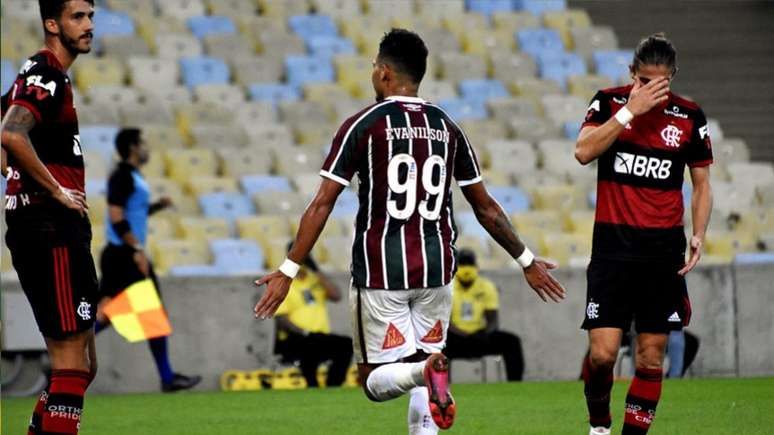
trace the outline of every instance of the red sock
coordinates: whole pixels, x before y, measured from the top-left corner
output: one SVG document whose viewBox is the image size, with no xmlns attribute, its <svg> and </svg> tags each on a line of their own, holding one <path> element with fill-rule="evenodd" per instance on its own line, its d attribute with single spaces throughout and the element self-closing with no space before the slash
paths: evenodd
<svg viewBox="0 0 774 435">
<path fill-rule="evenodd" d="M 33 412 L 28 429 L 28 435 L 37 435 L 41 434 L 42 426 L 42 418 L 44 411 L 45 406 L 47 402 L 48 396 L 48 389 L 41 392 Z"/>
<path fill-rule="evenodd" d="M 77 435 L 79 429 L 85 391 L 89 383 L 90 375 L 88 371 L 69 369 L 67 370 L 54 370 L 52 374 L 48 397 L 42 420 L 42 435 Z"/>
<path fill-rule="evenodd" d="M 656 408 L 661 394 L 663 373 L 661 369 L 637 369 L 626 399 L 626 410 L 622 435 L 641 435 L 646 434 L 655 416 Z"/>
<path fill-rule="evenodd" d="M 610 394 L 613 384 L 613 374 L 612 369 L 608 370 L 599 368 L 593 369 L 590 361 L 590 357 L 586 357 L 583 362 L 582 376 L 585 384 L 584 392 L 586 397 L 590 425 L 594 427 L 605 427 L 609 428 L 611 425 L 610 402 Z"/>
</svg>

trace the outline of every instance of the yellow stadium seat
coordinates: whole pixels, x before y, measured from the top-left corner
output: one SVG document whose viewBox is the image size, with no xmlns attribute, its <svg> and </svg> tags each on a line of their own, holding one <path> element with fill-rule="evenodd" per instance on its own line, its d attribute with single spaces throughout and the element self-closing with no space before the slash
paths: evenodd
<svg viewBox="0 0 774 435">
<path fill-rule="evenodd" d="M 506 138 L 508 135 L 508 129 L 504 123 L 498 120 L 492 119 L 487 119 L 483 120 L 469 120 L 460 122 L 459 124 L 468 140 L 475 149 L 479 149 L 489 143 Z"/>
<path fill-rule="evenodd" d="M 526 11 L 522 11 L 520 12 L 497 12 L 492 15 L 492 21 L 495 29 L 499 31 L 503 31 L 512 35 L 521 30 L 540 27 L 540 21 L 538 17 Z"/>
<path fill-rule="evenodd" d="M 279 19 L 283 19 L 295 15 L 305 15 L 309 13 L 310 5 L 307 0 L 286 0 L 282 1 L 266 0 L 258 0 L 258 4 L 261 15 L 265 15 Z"/>
<path fill-rule="evenodd" d="M 488 169 L 482 169 L 482 178 L 486 181 L 487 185 L 496 186 L 509 186 L 513 185 L 514 180 L 510 173 L 504 172 L 497 169 L 490 168 Z"/>
<path fill-rule="evenodd" d="M 322 105 L 326 110 L 328 115 L 327 119 L 330 120 L 335 114 L 333 107 L 333 103 L 338 100 L 347 99 L 350 97 L 350 91 L 344 86 L 334 83 L 308 83 L 303 88 L 304 96 L 306 101 L 313 102 Z"/>
<path fill-rule="evenodd" d="M 272 155 L 263 148 L 255 145 L 242 148 L 224 148 L 216 150 L 222 166 L 224 175 L 237 178 L 246 175 L 270 173 L 274 167 Z"/>
<path fill-rule="evenodd" d="M 176 181 L 182 183 L 194 176 L 214 176 L 217 172 L 217 162 L 214 151 L 210 149 L 171 149 L 164 152 L 168 175 Z"/>
<path fill-rule="evenodd" d="M 332 140 L 336 132 L 337 126 L 329 122 L 311 121 L 309 122 L 296 124 L 293 130 L 295 139 L 296 142 L 301 145 L 316 145 L 329 144 Z M 278 160 L 278 164 L 283 163 L 283 160 Z M 299 163 L 300 161 L 295 162 Z"/>
<path fill-rule="evenodd" d="M 574 47 L 570 29 L 574 28 L 591 27 L 591 20 L 587 12 L 582 9 L 569 9 L 560 11 L 549 11 L 544 14 L 543 19 L 545 27 L 551 28 L 558 31 L 565 46 L 571 51 Z"/>
<path fill-rule="evenodd" d="M 560 233 L 547 233 L 544 238 L 545 242 L 546 252 L 545 256 L 558 261 L 560 265 L 569 265 L 570 263 L 589 258 L 591 253 L 591 240 L 584 235 Z"/>
<path fill-rule="evenodd" d="M 260 243 L 262 247 L 268 248 L 271 242 L 278 240 L 287 242 L 291 238 L 290 224 L 287 216 L 262 214 L 262 215 L 253 216 L 238 218 L 236 221 L 237 230 L 240 238 L 252 239 Z"/>
<path fill-rule="evenodd" d="M 178 226 L 179 233 L 182 238 L 188 240 L 201 240 L 222 239 L 231 238 L 231 233 L 229 224 L 226 219 L 220 218 L 190 217 L 185 217 L 180 219 Z"/>
<path fill-rule="evenodd" d="M 548 233 L 556 233 L 561 232 L 564 228 L 564 223 L 561 215 L 558 211 L 552 210 L 545 210 L 541 211 L 533 211 L 517 213 L 510 217 L 518 232 L 534 232 L 531 230 L 539 230 Z"/>
<path fill-rule="evenodd" d="M 176 114 L 177 120 L 176 124 L 180 133 L 184 139 L 190 142 L 192 140 L 191 135 L 192 127 L 204 125 L 216 125 L 220 126 L 229 125 L 232 121 L 232 114 L 225 108 L 207 103 L 194 103 L 185 105 L 179 106 Z"/>
<path fill-rule="evenodd" d="M 585 208 L 586 200 L 583 192 L 574 185 L 556 185 L 542 186 L 532 190 L 533 204 L 535 209 L 544 210 L 558 210 L 564 212 L 570 212 L 581 208 Z"/>
<path fill-rule="evenodd" d="M 210 254 L 205 240 L 182 240 L 170 239 L 153 242 L 152 249 L 155 269 L 158 274 L 164 276 L 173 266 L 187 265 L 206 264 L 210 263 Z"/>
<path fill-rule="evenodd" d="M 166 216 L 176 216 L 180 214 L 185 215 L 195 215 L 199 213 L 199 206 L 197 200 L 191 196 L 183 193 L 182 186 L 170 178 L 153 178 L 149 177 L 147 180 L 151 190 L 153 200 L 157 200 L 163 197 L 169 197 L 173 203 L 173 207 L 163 210 L 160 214 Z"/>
<path fill-rule="evenodd" d="M 471 29 L 485 29 L 489 27 L 487 17 L 481 14 L 473 12 L 466 12 L 464 13 L 445 16 L 442 21 L 445 28 L 456 35 L 459 40 L 465 33 Z"/>
<path fill-rule="evenodd" d="M 351 93 L 355 91 L 357 84 L 365 78 L 369 78 L 373 69 L 372 58 L 365 56 L 346 54 L 335 55 L 333 59 L 334 69 L 335 67 L 338 83 L 340 84 Z"/>
<path fill-rule="evenodd" d="M 727 260 L 732 260 L 737 253 L 748 252 L 755 252 L 757 249 L 756 244 L 757 238 L 753 232 L 741 230 L 725 232 L 715 232 L 711 230 L 707 234 L 705 244 L 707 253 Z"/>
<path fill-rule="evenodd" d="M 136 20 L 137 32 L 146 42 L 151 49 L 157 50 L 157 35 L 164 33 L 172 33 L 181 34 L 189 31 L 183 21 L 175 17 L 167 16 L 160 16 L 152 15 L 141 20 Z"/>
<path fill-rule="evenodd" d="M 157 214 L 155 214 L 148 219 L 147 235 L 149 239 L 162 240 L 174 238 L 176 234 L 176 229 L 171 219 Z"/>
<path fill-rule="evenodd" d="M 268 270 L 276 270 L 284 260 L 287 254 L 287 244 L 291 241 L 290 238 L 284 239 L 276 238 L 271 240 L 266 244 L 261 245 L 264 251 L 266 262 L 266 266 Z"/>
<path fill-rule="evenodd" d="M 595 213 L 591 211 L 573 211 L 569 216 L 567 226 L 572 233 L 582 235 L 588 237 L 590 240 L 593 235 L 593 231 L 595 219 Z"/>
<path fill-rule="evenodd" d="M 327 238 L 348 237 L 351 244 L 352 237 L 351 223 L 346 223 L 342 220 L 331 217 L 327 221 L 325 226 L 320 235 L 320 240 Z M 294 217 L 289 217 L 290 231 L 291 235 L 297 234 L 300 221 L 300 217 Z"/>
<path fill-rule="evenodd" d="M 125 78 L 125 70 L 120 60 L 113 58 L 105 57 L 101 58 L 93 57 L 85 57 L 75 64 L 75 82 L 80 90 L 84 91 L 93 86 L 106 85 L 111 85 L 120 86 L 124 84 Z"/>
<path fill-rule="evenodd" d="M 247 16 L 256 15 L 257 11 L 257 6 L 254 1 L 236 0 L 207 0 L 206 5 L 208 10 L 211 15 L 227 16 L 235 20 L 242 16 Z"/>
<path fill-rule="evenodd" d="M 423 41 L 425 38 L 425 32 L 432 30 L 439 29 L 443 27 L 442 17 L 440 15 L 432 13 L 420 13 L 418 14 L 392 17 L 391 22 L 394 27 L 409 29 L 423 29 Z"/>
<path fill-rule="evenodd" d="M 552 80 L 543 80 L 533 77 L 519 77 L 508 83 L 512 94 L 533 98 L 536 102 L 540 103 L 540 99 L 543 95 L 564 94 L 559 84 Z"/>
<path fill-rule="evenodd" d="M 142 136 L 147 146 L 152 150 L 159 150 L 183 148 L 185 146 L 183 139 L 176 128 L 169 125 L 159 124 L 142 125 Z"/>
<path fill-rule="evenodd" d="M 229 177 L 201 176 L 194 176 L 187 181 L 186 186 L 189 192 L 194 195 L 199 195 L 218 192 L 238 192 L 239 190 L 238 184 L 236 179 Z"/>
<path fill-rule="evenodd" d="M 512 33 L 504 32 L 486 28 L 471 28 L 459 34 L 460 41 L 463 49 L 466 53 L 475 54 L 481 56 L 486 56 L 494 52 L 512 52 L 516 45 L 515 40 Z"/>
<path fill-rule="evenodd" d="M 244 15 L 239 17 L 235 21 L 241 33 L 248 37 L 255 44 L 260 34 L 264 32 L 280 33 L 285 34 L 288 32 L 287 24 L 287 20 L 279 20 L 269 16 L 263 15 Z"/>
<path fill-rule="evenodd" d="M 106 236 L 106 231 L 104 222 L 97 224 L 92 224 L 92 236 L 90 250 L 96 265 L 98 266 L 100 261 L 102 251 L 105 247 L 107 243 Z M 2 260 L 5 261 L 5 258 Z"/>
<path fill-rule="evenodd" d="M 613 87 L 614 85 L 613 81 L 607 76 L 589 74 L 587 75 L 573 76 L 569 77 L 568 86 L 570 94 L 583 98 L 585 100 L 590 100 L 598 90 Z"/>
<path fill-rule="evenodd" d="M 89 209 L 88 213 L 90 222 L 93 224 L 104 224 L 107 214 L 107 202 L 105 197 L 101 195 L 90 195 L 87 199 Z"/>
<path fill-rule="evenodd" d="M 123 0 L 107 0 L 106 4 L 109 9 L 122 12 L 129 14 L 133 13 L 136 9 L 143 9 L 151 11 L 155 10 L 156 5 L 154 0 L 134 0 L 130 2 Z"/>
<path fill-rule="evenodd" d="M 468 249 L 472 250 L 475 254 L 477 258 L 484 258 L 489 256 L 489 246 L 485 240 L 475 236 L 460 235 L 457 239 L 456 244 L 457 249 Z"/>
<path fill-rule="evenodd" d="M 3 59 L 9 59 L 14 61 L 17 65 L 21 64 L 38 50 L 40 49 L 41 43 L 40 37 L 28 34 L 18 37 L 3 37 L 0 49 Z M 5 35 L 5 26 L 3 29 Z"/>
</svg>

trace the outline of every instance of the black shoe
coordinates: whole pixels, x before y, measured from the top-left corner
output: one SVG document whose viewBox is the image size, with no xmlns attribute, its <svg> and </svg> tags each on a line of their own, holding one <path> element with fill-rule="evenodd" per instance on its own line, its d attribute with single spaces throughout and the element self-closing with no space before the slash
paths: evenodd
<svg viewBox="0 0 774 435">
<path fill-rule="evenodd" d="M 174 374 L 173 379 L 170 383 L 164 383 L 162 382 L 161 386 L 162 392 L 173 392 L 183 390 L 190 389 L 194 387 L 200 383 L 202 379 L 200 375 L 187 376 L 180 374 Z"/>
</svg>

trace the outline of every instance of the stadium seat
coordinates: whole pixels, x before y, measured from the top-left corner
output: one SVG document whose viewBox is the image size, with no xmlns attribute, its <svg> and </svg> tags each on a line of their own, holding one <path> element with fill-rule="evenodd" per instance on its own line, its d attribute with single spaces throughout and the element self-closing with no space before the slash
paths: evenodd
<svg viewBox="0 0 774 435">
<path fill-rule="evenodd" d="M 257 14 L 257 5 L 255 1 L 233 0 L 207 0 L 206 5 L 208 10 L 211 15 L 230 17 L 233 21 L 245 16 L 252 16 Z"/>
<path fill-rule="evenodd" d="M 294 144 L 293 135 L 289 128 L 283 124 L 277 123 L 267 125 L 259 124 L 253 125 L 245 129 L 249 139 L 249 144 L 262 146 L 264 149 L 269 150 L 276 155 L 282 155 L 283 151 Z"/>
<path fill-rule="evenodd" d="M 468 11 L 476 12 L 486 16 L 489 16 L 498 12 L 507 12 L 513 10 L 513 2 L 510 0 L 466 0 L 466 7 Z"/>
<path fill-rule="evenodd" d="M 551 29 L 539 28 L 541 29 L 525 29 L 521 30 L 516 33 L 516 39 L 519 45 L 521 51 L 536 57 L 542 54 L 553 52 L 563 52 L 565 47 L 558 32 Z"/>
<path fill-rule="evenodd" d="M 93 23 L 94 27 L 94 39 L 101 44 L 101 38 L 108 36 L 130 36 L 135 34 L 135 27 L 132 18 L 126 13 L 119 11 L 114 11 L 107 9 L 102 9 L 95 14 Z"/>
<path fill-rule="evenodd" d="M 329 122 L 330 118 L 324 104 L 319 102 L 309 101 L 288 101 L 279 103 L 278 107 L 281 120 L 285 123 L 292 127 L 302 123 Z"/>
<path fill-rule="evenodd" d="M 252 100 L 269 102 L 275 105 L 282 101 L 295 101 L 300 99 L 301 95 L 299 89 L 293 85 L 287 84 L 271 83 L 267 84 L 261 83 L 250 85 L 248 91 Z"/>
<path fill-rule="evenodd" d="M 487 102 L 487 107 L 494 118 L 502 122 L 507 122 L 515 117 L 526 116 L 537 116 L 540 112 L 538 106 L 532 99 L 524 97 L 509 97 L 494 99 Z"/>
<path fill-rule="evenodd" d="M 712 184 L 713 194 L 713 214 L 718 214 L 725 217 L 732 213 L 741 213 L 750 209 L 755 201 L 755 191 L 754 186 L 724 182 L 715 182 Z"/>
<path fill-rule="evenodd" d="M 436 103 L 443 100 L 454 99 L 458 96 L 455 86 L 451 82 L 439 80 L 432 80 L 428 81 L 423 81 L 419 90 L 419 96 L 429 102 Z"/>
<path fill-rule="evenodd" d="M 213 217 L 226 219 L 230 223 L 234 222 L 237 218 L 254 214 L 255 210 L 252 201 L 246 196 L 240 193 L 228 192 L 217 192 L 199 196 L 199 201 L 202 212 L 205 217 Z"/>
<path fill-rule="evenodd" d="M 560 11 L 548 11 L 543 16 L 543 20 L 545 27 L 553 29 L 558 31 L 561 37 L 563 42 L 568 49 L 574 49 L 573 40 L 571 33 L 571 29 L 586 28 L 591 27 L 591 20 L 587 12 L 582 9 L 568 9 Z"/>
<path fill-rule="evenodd" d="M 312 82 L 331 82 L 335 80 L 335 73 L 331 62 L 328 60 L 310 56 L 301 56 L 294 55 L 287 56 L 285 61 L 287 80 L 289 85 L 298 86 Z"/>
<path fill-rule="evenodd" d="M 172 267 L 186 265 L 209 264 L 210 258 L 206 243 L 202 240 L 177 240 L 171 239 L 158 241 L 153 244 L 152 254 L 155 261 L 155 269 L 157 273 L 162 276 L 166 275 Z"/>
<path fill-rule="evenodd" d="M 593 231 L 595 219 L 595 215 L 593 211 L 574 211 L 570 213 L 568 221 L 568 227 L 572 233 L 581 235 L 591 239 L 593 235 Z"/>
<path fill-rule="evenodd" d="M 336 83 L 310 83 L 303 86 L 303 94 L 306 101 L 320 104 L 324 107 L 328 114 L 328 119 L 336 115 L 337 101 L 344 100 L 351 100 L 350 92 Z"/>
<path fill-rule="evenodd" d="M 473 211 L 465 211 L 456 213 L 455 212 L 454 219 L 460 234 L 470 237 L 476 237 L 482 240 L 486 240 L 489 236 L 488 232 L 480 224 Z"/>
<path fill-rule="evenodd" d="M 341 255 L 352 251 L 352 236 L 346 236 L 330 237 L 326 237 L 321 240 L 322 246 L 327 252 L 327 257 L 325 265 L 335 271 L 340 272 L 349 272 L 351 267 L 351 255 Z"/>
<path fill-rule="evenodd" d="M 107 179 L 110 170 L 109 161 L 106 161 L 103 154 L 98 152 L 85 152 L 83 155 L 86 174 L 91 179 Z"/>
<path fill-rule="evenodd" d="M 197 241 L 230 238 L 232 231 L 228 219 L 215 217 L 200 217 L 186 216 L 179 219 L 178 224 L 178 231 L 181 237 L 185 240 L 195 240 Z"/>
<path fill-rule="evenodd" d="M 231 111 L 235 110 L 245 102 L 245 95 L 243 91 L 240 87 L 228 84 L 205 84 L 194 87 L 194 94 L 198 102 L 200 102 L 218 105 Z"/>
<path fill-rule="evenodd" d="M 297 174 L 303 174 L 307 173 L 316 174 L 322 166 L 324 157 L 322 154 L 315 150 L 295 149 L 291 149 L 285 158 L 281 158 L 277 159 L 276 166 L 277 173 L 281 175 L 290 176 Z"/>
<path fill-rule="evenodd" d="M 533 204 L 535 209 L 542 210 L 553 210 L 568 213 L 585 208 L 585 196 L 583 191 L 573 184 L 561 184 L 557 185 L 547 185 L 533 190 Z"/>
<path fill-rule="evenodd" d="M 219 268 L 228 275 L 253 275 L 262 273 L 264 269 L 265 258 L 261 247 L 253 241 L 249 240 L 229 239 L 210 240 L 210 248 L 214 258 L 214 266 Z"/>
<path fill-rule="evenodd" d="M 208 176 L 195 176 L 188 179 L 185 185 L 189 192 L 194 195 L 201 195 L 220 192 L 238 192 L 238 184 L 236 179 L 230 177 Z"/>
<path fill-rule="evenodd" d="M 151 52 L 145 39 L 137 35 L 111 35 L 103 37 L 100 44 L 103 55 L 115 58 L 124 59 L 134 56 L 149 56 Z"/>
<path fill-rule="evenodd" d="M 575 141 L 578 137 L 582 126 L 582 121 L 568 121 L 564 123 L 563 129 L 565 138 Z"/>
<path fill-rule="evenodd" d="M 336 25 L 332 18 L 326 15 L 298 15 L 289 17 L 288 22 L 289 28 L 303 39 L 308 42 L 315 37 L 323 36 L 336 37 L 338 33 Z"/>
<path fill-rule="evenodd" d="M 440 74 L 442 79 L 456 84 L 467 79 L 481 78 L 482 79 L 488 77 L 488 70 L 486 62 L 481 56 L 470 54 L 464 54 L 457 52 L 444 52 L 439 55 L 439 62 Z"/>
<path fill-rule="evenodd" d="M 550 52 L 545 55 L 540 55 L 537 57 L 541 78 L 546 79 L 553 80 L 559 83 L 564 90 L 567 86 L 567 81 L 568 77 L 586 74 L 586 67 L 582 57 L 574 53 L 558 53 Z"/>
<path fill-rule="evenodd" d="M 728 172 L 733 183 L 740 186 L 752 186 L 756 187 L 774 182 L 774 165 L 769 162 L 735 162 L 727 165 Z"/>
<path fill-rule="evenodd" d="M 203 37 L 204 48 L 207 55 L 228 61 L 232 66 L 236 63 L 251 60 L 256 53 L 254 44 L 241 35 L 237 34 L 211 34 Z"/>
<path fill-rule="evenodd" d="M 491 168 L 500 172 L 520 175 L 526 173 L 534 171 L 537 166 L 537 154 L 531 144 L 525 141 L 507 140 L 498 140 L 485 144 L 484 148 L 479 148 L 479 150 L 486 150 L 489 154 Z"/>
<path fill-rule="evenodd" d="M 730 261 L 739 253 L 756 251 L 756 239 L 753 233 L 748 231 L 718 232 L 710 230 L 706 235 L 705 244 L 707 254 L 723 258 Z"/>
<path fill-rule="evenodd" d="M 236 26 L 230 17 L 224 16 L 196 16 L 188 19 L 187 24 L 193 35 L 200 39 L 204 39 L 207 35 L 222 34 L 235 34 L 237 30 Z"/>
<path fill-rule="evenodd" d="M 176 128 L 170 125 L 164 124 L 148 124 L 142 126 L 143 137 L 147 146 L 152 150 L 157 150 L 183 148 L 184 146 L 183 140 Z"/>
<path fill-rule="evenodd" d="M 530 205 L 528 195 L 517 187 L 494 187 L 489 189 L 490 193 L 499 203 L 502 206 L 506 213 L 511 214 L 528 210 Z"/>
<path fill-rule="evenodd" d="M 297 174 L 292 178 L 293 183 L 296 188 L 296 191 L 301 195 L 305 197 L 311 197 L 317 190 L 321 182 L 321 178 L 318 174 L 312 173 L 303 173 Z"/>
<path fill-rule="evenodd" d="M 191 265 L 180 265 L 171 267 L 168 273 L 170 276 L 185 277 L 219 277 L 226 274 L 224 270 L 218 266 L 207 264 L 193 264 Z"/>
<path fill-rule="evenodd" d="M 629 78 L 629 66 L 632 61 L 632 52 L 627 50 L 595 50 L 592 56 L 595 66 L 595 70 L 598 75 L 602 75 L 607 77 L 615 83 L 623 83 Z"/>
<path fill-rule="evenodd" d="M 266 83 L 279 82 L 282 78 L 284 74 L 284 64 L 282 59 L 276 57 L 258 56 L 253 56 L 249 58 L 238 58 L 231 61 L 231 69 L 236 83 L 244 87 L 248 87 L 252 84 L 257 83 Z"/>
<path fill-rule="evenodd" d="M 546 249 L 545 256 L 558 261 L 560 265 L 577 265 L 584 266 L 587 264 L 591 254 L 591 240 L 584 235 L 576 234 L 558 233 L 549 233 L 545 234 L 544 241 Z"/>
<path fill-rule="evenodd" d="M 541 99 L 546 116 L 558 125 L 562 125 L 568 121 L 576 121 L 582 119 L 586 112 L 588 102 L 576 96 L 558 95 L 544 95 Z"/>
<path fill-rule="evenodd" d="M 236 108 L 235 119 L 235 123 L 244 127 L 246 127 L 252 124 L 271 124 L 277 122 L 277 116 L 274 106 L 270 103 L 262 101 L 251 101 L 240 104 Z"/>
<path fill-rule="evenodd" d="M 190 135 L 193 126 L 210 125 L 217 125 L 221 126 L 230 124 L 232 120 L 232 116 L 229 110 L 219 105 L 214 105 L 202 102 L 176 105 L 176 123 L 179 130 L 183 135 Z M 185 138 L 190 139 L 190 137 Z"/>
<path fill-rule="evenodd" d="M 94 85 L 87 90 L 86 94 L 91 104 L 113 105 L 119 108 L 124 105 L 139 103 L 140 98 L 140 94 L 137 89 L 119 85 Z"/>
<path fill-rule="evenodd" d="M 529 56 L 523 53 L 514 53 L 502 51 L 490 53 L 491 71 L 493 78 L 499 80 L 503 83 L 509 83 L 517 77 L 534 77 L 537 73 L 537 66 L 534 60 Z"/>
<path fill-rule="evenodd" d="M 288 193 L 293 191 L 292 187 L 288 178 L 283 176 L 263 175 L 249 175 L 240 177 L 240 185 L 242 189 L 247 195 L 252 196 L 260 193 L 269 192 L 277 192 Z"/>
<path fill-rule="evenodd" d="M 262 174 L 271 172 L 273 168 L 273 160 L 271 154 L 261 147 L 255 146 L 249 146 L 242 148 L 224 148 L 216 150 L 222 166 L 224 175 L 239 178 L 246 175 Z"/>
<path fill-rule="evenodd" d="M 510 82 L 510 86 L 512 94 L 522 96 L 529 97 L 539 101 L 542 96 L 546 95 L 563 93 L 560 85 L 556 82 L 549 80 L 543 80 L 533 77 L 519 77 Z"/>
<path fill-rule="evenodd" d="M 183 21 L 193 17 L 205 15 L 206 10 L 202 0 L 165 0 L 161 1 L 157 1 L 157 5 L 162 15 L 170 16 Z"/>
<path fill-rule="evenodd" d="M 713 118 L 707 118 L 707 124 L 710 137 L 714 140 L 722 141 L 724 138 L 724 134 L 719 121 Z"/>
<path fill-rule="evenodd" d="M 316 13 L 329 16 L 336 18 L 352 18 L 361 15 L 362 11 L 360 2 L 353 2 L 349 0 L 311 0 L 312 9 Z"/>
<path fill-rule="evenodd" d="M 17 76 L 17 71 L 12 61 L 4 58 L 0 64 L 0 91 L 3 95 L 9 91 L 15 80 Z"/>
<path fill-rule="evenodd" d="M 513 6 L 515 10 L 522 10 L 527 11 L 537 16 L 540 16 L 547 12 L 567 9 L 566 0 L 513 0 Z"/>
<path fill-rule="evenodd" d="M 508 136 L 508 129 L 505 124 L 497 120 L 488 118 L 483 120 L 463 120 L 458 123 L 467 138 L 471 144 L 476 149 L 490 142 L 498 140 Z"/>
<path fill-rule="evenodd" d="M 258 193 L 252 196 L 259 213 L 270 214 L 290 215 L 296 218 L 304 211 L 310 201 L 303 195 L 290 192 L 285 192 L 268 191 Z"/>
<path fill-rule="evenodd" d="M 86 57 L 74 65 L 75 75 L 75 82 L 79 89 L 85 92 L 90 86 L 107 85 L 119 86 L 124 84 L 125 78 L 125 71 L 121 62 L 114 58 L 103 58 Z"/>
<path fill-rule="evenodd" d="M 331 214 L 332 217 L 337 218 L 354 218 L 358 211 L 359 207 L 359 200 L 357 194 L 351 190 L 344 190 L 339 196 L 336 202 L 334 209 Z"/>
<path fill-rule="evenodd" d="M 40 11 L 38 5 L 28 0 L 3 0 L 3 16 L 7 15 L 14 18 L 19 21 L 34 22 L 40 22 Z"/>
<path fill-rule="evenodd" d="M 588 27 L 571 28 L 570 31 L 574 51 L 583 56 L 587 62 L 592 62 L 593 52 L 603 50 L 618 50 L 618 41 L 612 28 L 608 26 L 592 26 Z"/>
<path fill-rule="evenodd" d="M 256 216 L 241 217 L 236 220 L 237 231 L 240 238 L 254 240 L 267 247 L 272 240 L 285 240 L 289 239 L 291 235 L 289 222 L 287 217 L 282 215 L 261 214 Z"/>
<path fill-rule="evenodd" d="M 97 153 L 102 156 L 103 161 L 107 162 L 111 161 L 114 154 L 115 145 L 114 144 L 115 138 L 118 132 L 118 127 L 111 125 L 83 125 L 79 130 L 81 147 L 84 153 Z"/>
<path fill-rule="evenodd" d="M 208 148 L 215 149 L 233 147 L 243 147 L 247 142 L 247 137 L 243 129 L 238 126 L 197 125 L 191 129 L 191 136 L 195 147 Z"/>
<path fill-rule="evenodd" d="M 290 34 L 285 17 L 279 19 L 266 15 L 257 15 L 252 14 L 248 15 L 240 15 L 236 21 L 241 32 L 250 39 L 256 43 L 260 35 L 265 33 L 284 34 Z M 232 0 L 241 2 L 243 0 Z"/>
<path fill-rule="evenodd" d="M 336 55 L 343 54 L 355 54 L 356 50 L 354 45 L 350 39 L 335 36 L 312 36 L 307 41 L 309 52 L 312 56 L 329 59 Z"/>
<path fill-rule="evenodd" d="M 164 105 L 154 103 L 131 101 L 132 102 L 122 103 L 118 108 L 119 113 L 122 125 L 129 126 L 144 126 L 150 124 L 157 123 L 174 124 L 174 117 L 172 111 Z"/>
<path fill-rule="evenodd" d="M 255 41 L 258 51 L 267 57 L 272 56 L 283 58 L 284 56 L 292 54 L 299 55 L 304 55 L 306 52 L 306 45 L 303 39 L 297 35 L 290 33 L 263 31 L 255 37 Z"/>
<path fill-rule="evenodd" d="M 511 120 L 508 124 L 511 134 L 514 138 L 531 142 L 537 142 L 546 138 L 558 138 L 562 136 L 560 128 L 549 119 L 538 117 L 520 117 Z"/>
<path fill-rule="evenodd" d="M 491 19 L 493 26 L 496 31 L 510 34 L 512 36 L 518 31 L 530 28 L 539 28 L 541 25 L 540 19 L 536 16 L 526 11 L 511 11 L 509 12 L 496 12 L 492 14 Z"/>
<path fill-rule="evenodd" d="M 217 171 L 217 161 L 213 151 L 209 149 L 170 149 L 165 151 L 165 159 L 169 176 L 174 180 L 180 183 L 187 181 L 191 176 L 214 176 Z"/>
<path fill-rule="evenodd" d="M 210 57 L 202 56 L 200 57 L 188 57 L 180 60 L 181 70 L 183 82 L 190 88 L 204 84 L 227 84 L 229 81 L 230 74 L 228 65 L 220 59 Z"/>
<path fill-rule="evenodd" d="M 290 16 L 307 14 L 309 11 L 309 4 L 308 0 L 286 0 L 282 1 L 268 0 L 258 0 L 258 4 L 262 15 L 267 15 L 275 18 L 276 19 L 283 19 Z"/>
<path fill-rule="evenodd" d="M 474 101 L 485 102 L 492 99 L 509 97 L 510 95 L 508 91 L 500 81 L 495 79 L 470 79 L 468 80 L 462 80 L 459 84 L 460 93 L 463 99 Z"/>
<path fill-rule="evenodd" d="M 541 210 L 537 211 L 525 211 L 511 215 L 511 220 L 518 232 L 531 233 L 538 231 L 545 233 L 558 233 L 562 232 L 564 228 L 564 224 L 561 213 L 556 210 Z"/>
<path fill-rule="evenodd" d="M 106 194 L 107 188 L 107 180 L 103 178 L 97 178 L 90 175 L 85 181 L 85 187 L 87 195 L 94 197 L 100 197 L 103 201 Z"/>
<path fill-rule="evenodd" d="M 149 240 L 161 240 L 173 238 L 176 233 L 176 229 L 172 221 L 166 217 L 155 214 L 148 219 L 147 236 Z"/>
<path fill-rule="evenodd" d="M 175 87 L 178 81 L 179 72 L 178 63 L 171 59 L 148 57 L 132 57 L 128 59 L 129 75 L 134 86 L 139 88 L 154 89 L 167 89 Z"/>
<path fill-rule="evenodd" d="M 108 124 L 119 125 L 121 122 L 121 117 L 117 106 L 97 103 L 81 103 L 77 108 L 77 112 L 79 124 L 83 125 Z"/>
<path fill-rule="evenodd" d="M 175 211 L 185 214 L 190 214 L 194 215 L 199 213 L 198 203 L 183 193 L 181 185 L 173 180 L 168 178 L 154 178 L 148 177 L 147 179 L 151 192 L 152 198 L 159 198 L 165 196 L 170 198 L 175 205 Z M 169 214 L 169 210 L 166 210 L 163 214 Z"/>
<path fill-rule="evenodd" d="M 717 141 L 713 139 L 713 153 L 716 161 L 729 163 L 738 162 L 746 162 L 750 160 L 750 151 L 748 146 L 744 140 L 739 138 L 725 138 L 721 141 Z"/>
<path fill-rule="evenodd" d="M 366 14 L 392 17 L 397 16 L 412 15 L 415 11 L 415 0 L 368 0 L 365 5 Z"/>
<path fill-rule="evenodd" d="M 428 48 L 430 53 L 457 52 L 461 49 L 460 38 L 458 35 L 439 25 L 439 27 L 429 28 L 422 31 L 422 38 Z M 434 70 L 433 66 L 434 60 L 434 54 L 428 60 L 428 69 L 425 74 L 428 78 L 434 76 Z M 482 55 L 481 51 L 474 54 Z M 473 49 L 468 52 L 474 53 Z M 480 46 L 470 48 L 481 48 Z M 418 20 L 422 17 L 416 17 Z"/>
<path fill-rule="evenodd" d="M 452 119 L 458 122 L 465 120 L 482 120 L 488 117 L 486 106 L 483 102 L 479 102 L 467 100 L 460 98 L 454 98 L 440 101 L 439 105 Z"/>
<path fill-rule="evenodd" d="M 604 76 L 589 74 L 581 75 L 570 76 L 568 79 L 568 89 L 571 95 L 577 96 L 586 101 L 590 101 L 598 90 L 609 88 L 614 86 L 614 82 L 608 77 Z"/>
<path fill-rule="evenodd" d="M 160 59 L 170 59 L 177 60 L 185 58 L 191 58 L 203 55 L 203 47 L 200 41 L 188 33 L 164 33 L 156 36 L 155 42 L 157 50 L 157 54 Z"/>
</svg>

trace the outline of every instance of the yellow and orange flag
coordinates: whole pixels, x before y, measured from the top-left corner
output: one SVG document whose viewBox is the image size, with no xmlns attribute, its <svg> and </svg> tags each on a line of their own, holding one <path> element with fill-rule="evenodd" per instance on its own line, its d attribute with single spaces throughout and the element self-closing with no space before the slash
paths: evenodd
<svg viewBox="0 0 774 435">
<path fill-rule="evenodd" d="M 115 297 L 105 306 L 104 311 L 110 320 L 115 330 L 130 342 L 137 342 L 158 337 L 167 336 L 172 333 L 172 328 L 152 280 L 146 279 L 133 284 Z"/>
</svg>

